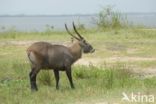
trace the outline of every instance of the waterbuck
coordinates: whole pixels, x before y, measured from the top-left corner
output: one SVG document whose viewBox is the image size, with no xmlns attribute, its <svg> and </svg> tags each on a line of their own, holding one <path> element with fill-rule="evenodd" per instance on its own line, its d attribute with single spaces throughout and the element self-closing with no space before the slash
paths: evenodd
<svg viewBox="0 0 156 104">
<path fill-rule="evenodd" d="M 27 54 L 31 64 L 31 71 L 29 75 L 30 78 L 31 90 L 36 91 L 38 90 L 36 82 L 36 77 L 38 73 L 41 69 L 53 69 L 55 77 L 56 83 L 56 89 L 59 89 L 59 71 L 66 71 L 67 76 L 69 80 L 72 89 L 73 87 L 74 89 L 74 85 L 72 80 L 71 69 L 72 64 L 82 57 L 82 53 L 93 53 L 95 50 L 79 33 L 76 28 L 73 21 L 73 27 L 75 32 L 77 36 L 73 35 L 68 29 L 66 23 L 65 26 L 66 30 L 72 37 L 76 39 L 76 42 L 74 42 L 68 47 L 69 46 L 59 45 L 54 45 L 47 42 L 37 42 L 32 44 L 27 50 Z"/>
</svg>

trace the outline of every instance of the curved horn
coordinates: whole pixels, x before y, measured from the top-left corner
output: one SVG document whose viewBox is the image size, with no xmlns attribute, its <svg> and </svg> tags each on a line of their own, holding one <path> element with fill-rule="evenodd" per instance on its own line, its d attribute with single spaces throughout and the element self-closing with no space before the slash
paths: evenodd
<svg viewBox="0 0 156 104">
<path fill-rule="evenodd" d="M 73 37 L 78 40 L 80 40 L 80 39 L 73 35 L 68 29 L 66 24 L 65 23 L 65 28 L 68 33 L 69 34 Z"/>
<path fill-rule="evenodd" d="M 74 30 L 76 33 L 80 38 L 80 39 L 84 39 L 80 34 L 80 32 L 79 34 L 74 24 L 74 23 L 73 21 L 73 26 Z"/>
</svg>

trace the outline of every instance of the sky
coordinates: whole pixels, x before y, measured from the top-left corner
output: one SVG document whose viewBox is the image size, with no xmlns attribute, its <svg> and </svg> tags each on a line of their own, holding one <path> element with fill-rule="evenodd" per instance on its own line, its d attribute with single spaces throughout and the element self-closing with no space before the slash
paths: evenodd
<svg viewBox="0 0 156 104">
<path fill-rule="evenodd" d="M 108 6 L 108 5 L 113 7 L 114 10 L 121 12 L 141 12 L 145 13 L 154 12 L 156 13 L 156 0 L 0 0 L 0 15 L 17 15 L 21 14 L 28 15 L 61 15 L 80 14 L 94 14 L 99 12 L 102 8 L 103 7 Z"/>
</svg>

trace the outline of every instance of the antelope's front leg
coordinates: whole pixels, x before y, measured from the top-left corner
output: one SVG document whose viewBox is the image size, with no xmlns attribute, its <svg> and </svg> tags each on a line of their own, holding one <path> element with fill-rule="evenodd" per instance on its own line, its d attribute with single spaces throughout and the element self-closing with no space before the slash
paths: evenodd
<svg viewBox="0 0 156 104">
<path fill-rule="evenodd" d="M 74 89 L 75 88 L 73 83 L 71 71 L 71 67 L 66 69 L 66 73 L 70 83 L 72 89 Z"/>
<path fill-rule="evenodd" d="M 59 70 L 55 69 L 57 70 L 54 70 L 54 72 L 56 83 L 56 89 L 59 89 Z"/>
</svg>

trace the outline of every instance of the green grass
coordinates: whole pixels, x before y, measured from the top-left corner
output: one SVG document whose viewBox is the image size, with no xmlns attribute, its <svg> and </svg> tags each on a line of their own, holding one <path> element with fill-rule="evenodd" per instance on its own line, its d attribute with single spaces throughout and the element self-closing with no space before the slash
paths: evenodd
<svg viewBox="0 0 156 104">
<path fill-rule="evenodd" d="M 72 103 L 81 101 L 83 102 L 87 102 L 91 99 L 94 99 L 93 102 L 102 99 L 107 101 L 111 101 L 113 99 L 117 99 L 115 98 L 111 98 L 116 96 L 116 94 L 121 96 L 122 91 L 140 91 L 144 93 L 147 91 L 150 93 L 155 94 L 155 92 L 151 92 L 155 89 L 156 85 L 156 77 L 141 79 L 135 75 L 130 72 L 124 65 L 118 65 L 115 67 L 99 67 L 99 68 L 92 66 L 87 67 L 85 66 L 74 66 L 73 69 L 73 75 L 74 81 L 76 88 L 75 90 L 71 89 L 67 78 L 65 74 L 66 73 L 61 72 L 60 88 L 61 89 L 57 91 L 55 88 L 55 83 L 54 76 L 52 72 L 53 71 L 42 71 L 39 73 L 37 83 L 38 83 L 39 91 L 35 93 L 30 92 L 30 88 L 28 74 L 30 70 L 29 69 L 29 65 L 23 61 L 16 60 L 16 62 L 14 62 L 8 61 L 8 62 L 7 66 L 2 64 L 0 64 L 0 66 L 2 69 L 0 77 L 0 100 L 5 104 L 14 104 L 18 103 L 27 104 L 35 104 L 33 103 L 41 104 L 45 103 L 49 104 L 54 103 L 58 104 L 59 103 L 65 104 L 66 103 Z M 116 93 L 117 90 L 120 90 L 121 92 Z M 116 98 L 120 100 L 120 97 Z M 9 69 L 5 68 L 9 67 Z"/>
<path fill-rule="evenodd" d="M 103 31 L 98 30 L 94 29 L 95 30 L 81 31 L 84 37 L 95 47 L 96 51 L 94 54 L 88 54 L 83 56 L 84 59 L 88 59 L 93 60 L 97 58 L 101 60 L 99 67 L 91 63 L 89 66 L 77 65 L 73 65 L 73 78 L 75 85 L 76 89 L 72 90 L 70 86 L 69 82 L 64 72 L 61 72 L 60 86 L 60 90 L 55 90 L 55 81 L 53 71 L 41 71 L 37 78 L 37 83 L 39 88 L 39 92 L 33 93 L 30 90 L 30 84 L 28 74 L 30 71 L 30 66 L 26 54 L 27 45 L 13 44 L 9 41 L 17 42 L 40 41 L 62 42 L 70 41 L 70 37 L 67 33 L 63 32 L 48 31 L 39 33 L 40 32 L 23 32 L 11 31 L 0 33 L 0 96 L 0 100 L 2 104 L 61 104 L 77 103 L 78 104 L 82 103 L 93 104 L 102 102 L 119 103 L 124 104 L 128 102 L 121 102 L 122 92 L 126 92 L 128 93 L 135 92 L 139 92 L 156 95 L 156 77 L 144 77 L 137 74 L 132 73 L 132 70 L 135 70 L 136 67 L 141 69 L 156 68 L 156 64 L 155 60 L 128 60 L 116 62 L 113 61 L 107 62 L 107 58 L 120 57 L 122 59 L 126 57 L 135 58 L 135 57 L 144 58 L 156 58 L 156 46 L 155 48 L 156 40 L 156 29 L 127 29 L 111 30 L 107 29 Z"/>
</svg>

